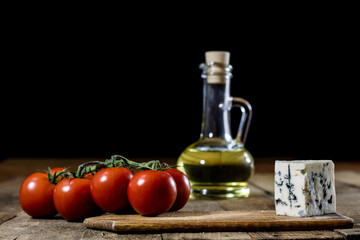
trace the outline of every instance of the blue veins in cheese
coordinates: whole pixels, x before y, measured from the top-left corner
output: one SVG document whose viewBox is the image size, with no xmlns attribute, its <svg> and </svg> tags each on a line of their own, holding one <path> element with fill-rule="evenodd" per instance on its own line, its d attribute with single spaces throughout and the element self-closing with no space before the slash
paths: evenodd
<svg viewBox="0 0 360 240">
<path fill-rule="evenodd" d="M 275 172 L 274 195 L 276 214 L 278 215 L 297 216 L 304 217 L 322 215 L 336 212 L 336 198 L 335 187 L 334 164 L 331 160 L 307 160 L 285 161 L 276 160 L 275 163 Z"/>
</svg>

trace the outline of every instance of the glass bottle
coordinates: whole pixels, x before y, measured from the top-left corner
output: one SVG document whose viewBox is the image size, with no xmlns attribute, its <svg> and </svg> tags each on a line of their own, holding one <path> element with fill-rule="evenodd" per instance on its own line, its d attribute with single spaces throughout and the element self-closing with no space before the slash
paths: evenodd
<svg viewBox="0 0 360 240">
<path fill-rule="evenodd" d="M 254 161 L 252 156 L 249 151 L 244 148 L 244 145 L 252 113 L 251 105 L 244 99 L 230 96 L 230 81 L 232 77 L 232 67 L 229 63 L 230 56 L 230 52 L 214 51 L 205 52 L 206 63 L 199 64 L 202 71 L 203 87 L 203 110 L 201 134 L 199 140 L 187 147 L 178 158 L 177 164 L 180 170 L 186 173 L 190 180 L 192 188 L 191 198 L 225 198 L 248 197 L 250 192 L 247 182 L 254 172 Z M 231 136 L 230 111 L 234 107 L 239 107 L 242 112 L 238 132 L 235 139 Z"/>
</svg>

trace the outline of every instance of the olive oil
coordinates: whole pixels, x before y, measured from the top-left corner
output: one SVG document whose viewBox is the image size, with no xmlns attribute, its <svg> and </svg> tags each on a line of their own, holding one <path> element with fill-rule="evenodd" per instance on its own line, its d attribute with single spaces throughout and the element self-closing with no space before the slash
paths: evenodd
<svg viewBox="0 0 360 240">
<path fill-rule="evenodd" d="M 201 151 L 192 145 L 191 145 L 181 154 L 178 160 L 178 165 L 180 170 L 187 174 L 192 186 L 192 198 L 223 198 L 248 197 L 250 193 L 247 182 L 253 173 L 254 169 L 254 163 L 253 158 L 249 152 L 244 148 L 233 150 L 229 150 Z"/>
</svg>

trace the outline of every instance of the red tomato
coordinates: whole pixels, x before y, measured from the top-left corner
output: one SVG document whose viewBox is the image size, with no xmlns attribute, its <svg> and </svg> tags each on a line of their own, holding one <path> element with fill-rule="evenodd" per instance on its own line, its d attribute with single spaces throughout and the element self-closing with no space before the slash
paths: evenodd
<svg viewBox="0 0 360 240">
<path fill-rule="evenodd" d="M 176 199 L 177 191 L 176 184 L 174 180 L 171 175 L 163 171 L 147 170 L 138 173 L 133 176 L 129 183 L 127 191 L 128 198 L 131 205 L 135 211 L 142 215 L 155 216 L 168 211 L 174 203 Z"/>
<path fill-rule="evenodd" d="M 53 191 L 56 186 L 49 181 L 47 173 L 34 173 L 27 177 L 22 183 L 20 187 L 19 194 L 19 198 L 20 204 L 22 208 L 28 215 L 38 218 L 42 218 L 54 216 L 57 212 L 53 203 Z"/>
<path fill-rule="evenodd" d="M 90 179 L 91 181 L 94 175 L 91 173 L 89 173 L 87 174 L 82 178 Z"/>
<path fill-rule="evenodd" d="M 126 209 L 130 207 L 130 205 L 127 196 L 127 190 L 128 184 L 133 175 L 129 169 L 121 167 L 114 167 L 112 168 L 106 168 L 101 170 L 94 175 L 91 182 L 91 194 L 95 203 L 103 210 L 109 212 L 118 212 Z"/>
<path fill-rule="evenodd" d="M 176 200 L 172 207 L 171 207 L 170 211 L 176 211 L 184 207 L 188 200 L 191 192 L 191 188 L 189 179 L 188 178 L 184 173 L 179 170 L 174 168 L 169 169 L 165 171 L 170 174 L 173 178 L 175 181 L 177 188 L 177 195 Z"/>
<path fill-rule="evenodd" d="M 70 221 L 74 221 L 81 220 L 96 213 L 98 209 L 91 196 L 90 189 L 91 180 L 84 178 L 68 178 L 60 181 L 56 186 L 54 190 L 54 194 L 53 198 L 55 207 L 61 216 L 65 219 Z"/>
</svg>

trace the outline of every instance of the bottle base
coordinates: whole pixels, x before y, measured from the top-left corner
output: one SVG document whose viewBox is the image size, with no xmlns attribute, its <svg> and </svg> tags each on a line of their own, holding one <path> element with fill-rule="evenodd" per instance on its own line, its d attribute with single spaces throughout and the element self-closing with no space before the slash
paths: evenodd
<svg viewBox="0 0 360 240">
<path fill-rule="evenodd" d="M 192 199 L 222 199 L 241 198 L 245 198 L 249 197 L 250 193 L 250 189 L 245 182 L 220 183 L 194 183 L 193 181 L 191 187 L 192 189 L 190 197 Z"/>
</svg>

